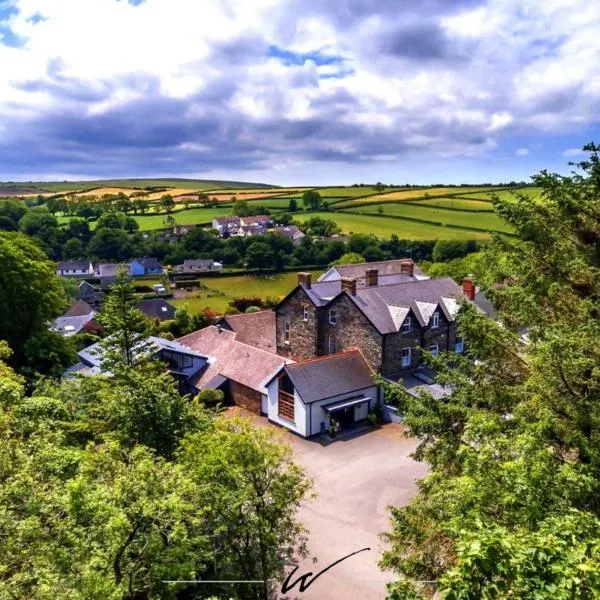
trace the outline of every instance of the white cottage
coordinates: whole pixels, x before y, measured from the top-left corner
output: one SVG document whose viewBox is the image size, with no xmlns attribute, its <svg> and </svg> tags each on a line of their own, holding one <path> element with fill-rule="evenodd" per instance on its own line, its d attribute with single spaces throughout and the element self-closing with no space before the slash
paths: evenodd
<svg viewBox="0 0 600 600">
<path fill-rule="evenodd" d="M 374 409 L 379 401 L 379 390 L 370 368 L 359 349 L 301 362 L 285 365 L 267 385 L 267 415 L 269 420 L 285 427 L 304 437 L 308 437 L 327 431 L 332 418 L 339 424 L 342 430 L 350 428 L 356 424 L 366 420 L 369 411 Z"/>
</svg>

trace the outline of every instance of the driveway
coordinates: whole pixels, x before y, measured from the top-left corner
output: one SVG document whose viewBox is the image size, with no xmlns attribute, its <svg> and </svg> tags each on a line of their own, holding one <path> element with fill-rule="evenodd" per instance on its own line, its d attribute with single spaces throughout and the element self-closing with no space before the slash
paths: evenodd
<svg viewBox="0 0 600 600">
<path fill-rule="evenodd" d="M 402 425 L 387 424 L 357 436 L 324 445 L 316 441 L 303 439 L 291 434 L 285 435 L 296 454 L 296 459 L 314 480 L 315 499 L 305 502 L 298 516 L 309 530 L 309 551 L 319 562 L 303 561 L 293 579 L 309 571 L 315 574 L 333 562 L 351 553 L 369 547 L 370 551 L 361 552 L 335 566 L 320 577 L 303 593 L 298 593 L 298 586 L 288 593 L 289 598 L 341 600 L 385 599 L 385 583 L 393 579 L 392 575 L 381 572 L 377 565 L 383 546 L 378 534 L 389 529 L 388 505 L 405 505 L 416 492 L 416 480 L 427 473 L 427 466 L 408 457 L 417 446 L 417 440 L 405 438 Z"/>
</svg>

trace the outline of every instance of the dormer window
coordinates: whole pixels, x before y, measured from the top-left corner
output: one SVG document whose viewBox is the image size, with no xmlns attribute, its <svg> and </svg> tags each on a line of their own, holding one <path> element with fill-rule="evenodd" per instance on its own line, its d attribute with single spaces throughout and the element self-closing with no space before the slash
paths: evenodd
<svg viewBox="0 0 600 600">
<path fill-rule="evenodd" d="M 434 312 L 432 318 L 432 328 L 438 328 L 439 326 L 439 314 L 438 312 Z"/>
<path fill-rule="evenodd" d="M 402 325 L 402 333 L 410 333 L 411 329 L 411 319 L 408 315 Z"/>
<path fill-rule="evenodd" d="M 337 319 L 336 310 L 332 309 L 330 309 L 329 312 L 329 324 L 332 325 L 336 326 Z"/>
</svg>

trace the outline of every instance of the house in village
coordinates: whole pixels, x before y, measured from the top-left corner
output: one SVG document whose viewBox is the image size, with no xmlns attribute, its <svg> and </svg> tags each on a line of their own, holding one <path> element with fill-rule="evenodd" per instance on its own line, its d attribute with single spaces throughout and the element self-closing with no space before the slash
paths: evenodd
<svg viewBox="0 0 600 600">
<path fill-rule="evenodd" d="M 298 284 L 275 308 L 277 348 L 278 354 L 297 360 L 303 360 L 344 351 L 355 346 L 359 348 L 372 369 L 387 375 L 410 372 L 420 366 L 422 349 L 435 353 L 443 351 L 463 352 L 465 343 L 456 333 L 456 317 L 461 299 L 468 299 L 465 291 L 450 278 L 434 279 L 416 279 L 414 270 L 383 278 L 394 283 L 380 283 L 377 270 L 368 267 L 363 276 L 364 285 L 360 286 L 357 279 L 346 278 L 312 283 L 310 273 L 299 273 Z"/>
<path fill-rule="evenodd" d="M 158 274 L 163 274 L 163 268 L 160 262 L 156 258 L 150 257 L 151 258 L 133 259 L 129 264 L 129 274 L 132 276 L 138 276 Z"/>
<path fill-rule="evenodd" d="M 213 219 L 212 224 L 212 228 L 218 231 L 220 237 L 224 237 L 232 234 L 231 233 L 239 228 L 241 224 L 240 217 L 233 215 L 231 216 L 217 217 Z"/>
<path fill-rule="evenodd" d="M 278 225 L 274 228 L 273 232 L 284 236 L 293 242 L 294 245 L 297 245 L 306 235 L 295 225 L 284 226 L 282 225 Z"/>
<path fill-rule="evenodd" d="M 268 406 L 266 411 L 269 420 L 285 427 L 304 437 L 308 437 L 322 433 L 328 429 L 331 421 L 337 423 L 342 430 L 367 420 L 368 415 L 380 401 L 380 392 L 372 371 L 359 350 L 354 349 L 346 352 L 301 362 L 285 364 L 267 385 Z"/>
<path fill-rule="evenodd" d="M 371 370 L 359 351 L 355 349 L 346 353 L 298 363 L 240 341 L 236 333 L 217 326 L 211 326 L 178 339 L 177 343 L 207 357 L 207 367 L 199 371 L 189 383 L 196 389 L 218 389 L 223 391 L 226 402 L 241 406 L 252 412 L 266 416 L 271 421 L 287 428 L 304 437 L 309 437 L 323 432 L 333 419 L 343 428 L 350 427 L 367 419 L 368 412 L 373 409 L 379 400 L 378 389 Z M 261 324 L 260 319 L 254 323 Z"/>
<path fill-rule="evenodd" d="M 358 287 L 374 286 L 395 283 L 424 280 L 430 278 L 410 259 L 395 260 L 339 265 L 332 266 L 318 278 L 317 282 L 326 282 L 339 281 L 343 279 L 356 279 Z"/>
<path fill-rule="evenodd" d="M 90 322 L 92 322 L 97 313 L 88 303 L 82 300 L 78 300 L 74 305 L 69 308 L 66 312 L 55 320 L 52 326 L 52 330 L 58 332 L 64 337 L 71 337 L 82 331 Z"/>
<path fill-rule="evenodd" d="M 253 346 L 271 353 L 276 353 L 275 314 L 271 309 L 257 312 L 228 315 L 223 316 L 216 324 L 222 328 L 235 333 L 237 341 Z"/>
<path fill-rule="evenodd" d="M 174 306 L 162 298 L 150 298 L 141 300 L 138 304 L 138 308 L 149 320 L 170 320 L 174 319 L 176 310 L 175 306 Z"/>
<path fill-rule="evenodd" d="M 222 271 L 223 267 L 222 263 L 217 262 L 212 259 L 187 259 L 181 264 L 176 266 L 175 270 L 179 272 L 186 273 L 218 272 Z"/>
<path fill-rule="evenodd" d="M 194 351 L 188 347 L 166 339 L 152 336 L 147 339 L 148 347 L 143 349 L 155 359 L 166 363 L 168 371 L 178 382 L 179 391 L 184 394 L 197 392 L 197 388 L 192 384 L 198 373 L 207 367 L 208 357 Z M 79 362 L 68 368 L 64 375 L 66 378 L 76 375 L 90 376 L 95 375 L 111 376 L 103 367 L 103 351 L 100 343 L 96 343 L 77 353 Z"/>
<path fill-rule="evenodd" d="M 68 276 L 66 277 L 75 276 L 84 277 L 93 275 L 94 271 L 93 265 L 90 261 L 74 260 L 66 260 L 58 262 L 56 270 L 56 274 L 60 276 Z"/>
<path fill-rule="evenodd" d="M 78 290 L 77 299 L 85 301 L 88 304 L 95 310 L 99 310 L 100 307 L 104 299 L 104 292 L 85 280 L 79 283 Z"/>
<path fill-rule="evenodd" d="M 257 414 L 266 414 L 268 405 L 266 386 L 288 361 L 288 359 L 241 342 L 236 339 L 236 333 L 217 326 L 210 326 L 177 339 L 177 343 L 207 357 L 208 366 L 197 374 L 191 383 L 197 390 L 206 389 L 219 389 L 224 392 L 226 401 L 243 407 Z"/>
</svg>

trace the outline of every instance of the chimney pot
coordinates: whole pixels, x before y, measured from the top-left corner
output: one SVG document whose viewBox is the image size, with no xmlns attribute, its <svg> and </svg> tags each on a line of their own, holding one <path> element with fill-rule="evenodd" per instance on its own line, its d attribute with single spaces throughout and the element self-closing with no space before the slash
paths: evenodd
<svg viewBox="0 0 600 600">
<path fill-rule="evenodd" d="M 366 286 L 369 287 L 373 287 L 378 285 L 378 269 L 367 269 L 366 272 Z"/>
<path fill-rule="evenodd" d="M 475 285 L 472 278 L 468 277 L 463 280 L 463 293 L 468 300 L 473 301 L 475 300 Z"/>
<path fill-rule="evenodd" d="M 343 290 L 347 290 L 349 291 L 351 295 L 355 296 L 356 294 L 357 287 L 357 283 L 356 279 L 346 278 L 342 278 L 341 283 L 341 289 Z"/>
<path fill-rule="evenodd" d="M 312 288 L 311 287 L 312 279 L 312 274 L 307 272 L 301 272 L 297 274 L 298 282 L 299 285 L 303 285 L 308 289 Z"/>
</svg>

